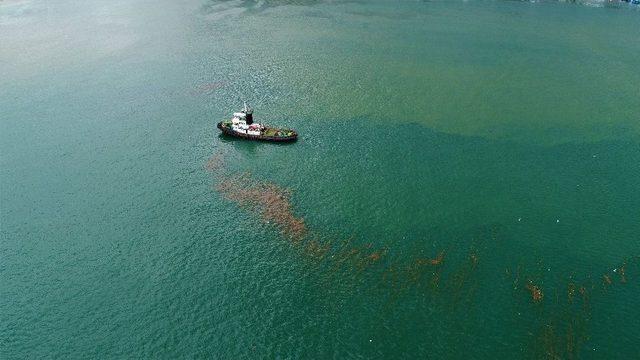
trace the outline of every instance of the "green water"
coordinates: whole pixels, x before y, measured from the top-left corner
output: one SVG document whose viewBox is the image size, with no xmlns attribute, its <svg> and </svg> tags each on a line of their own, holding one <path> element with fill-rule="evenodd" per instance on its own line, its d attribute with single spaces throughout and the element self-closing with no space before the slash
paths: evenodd
<svg viewBox="0 0 640 360">
<path fill-rule="evenodd" d="M 557 358 L 630 359 L 639 357 L 640 311 L 636 305 L 640 290 L 640 71 L 639 12 L 628 8 L 594 8 L 567 4 L 496 1 L 447 2 L 381 1 L 344 2 L 322 1 L 20 1 L 0 1 L 0 358 L 344 358 Z M 304 219 L 307 235 L 293 242 L 255 209 L 245 208 L 215 187 L 224 179 L 246 171 L 254 182 L 268 182 L 289 190 L 293 216 Z M 214 124 L 240 107 L 243 99 L 251 103 L 259 120 L 298 129 L 299 142 L 284 146 L 222 139 Z M 223 167 L 209 172 L 205 165 L 214 153 L 226 160 Z M 545 297 L 535 302 L 528 285 L 541 288 Z M 315 241 L 328 250 L 323 253 L 308 251 Z M 444 261 L 426 264 L 443 252 Z"/>
</svg>

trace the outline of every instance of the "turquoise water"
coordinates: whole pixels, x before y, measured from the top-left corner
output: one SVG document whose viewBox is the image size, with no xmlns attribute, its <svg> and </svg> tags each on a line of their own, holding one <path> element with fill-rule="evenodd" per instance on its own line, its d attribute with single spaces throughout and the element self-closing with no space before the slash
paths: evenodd
<svg viewBox="0 0 640 360">
<path fill-rule="evenodd" d="M 638 11 L 627 8 L 594 8 L 567 4 L 494 1 L 449 2 L 215 1 L 0 1 L 0 358 L 160 358 L 189 357 L 238 358 L 638 358 L 639 311 L 634 302 L 640 294 L 640 125 Z M 302 136 L 296 144 L 282 146 L 224 139 L 214 124 L 240 107 L 243 99 L 251 102 L 260 121 L 296 128 Z M 219 186 L 247 173 L 241 184 L 252 190 L 268 183 L 286 204 L 265 215 L 260 197 Z M 292 236 L 287 231 L 292 219 L 304 220 L 304 232 Z"/>
</svg>

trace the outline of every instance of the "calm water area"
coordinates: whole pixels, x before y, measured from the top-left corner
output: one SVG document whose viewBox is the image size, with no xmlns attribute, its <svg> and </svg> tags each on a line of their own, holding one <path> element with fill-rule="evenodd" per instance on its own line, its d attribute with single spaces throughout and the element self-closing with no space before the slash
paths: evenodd
<svg viewBox="0 0 640 360">
<path fill-rule="evenodd" d="M 482 359 L 640 359 L 640 36 L 640 11 L 630 6 L 611 8 L 552 2 L 486 1 L 290 1 L 0 0 L 0 358 L 140 358 L 295 359 L 425 358 Z M 248 101 L 258 122 L 297 129 L 300 140 L 290 145 L 249 142 L 222 137 L 214 125 L 242 107 Z"/>
</svg>

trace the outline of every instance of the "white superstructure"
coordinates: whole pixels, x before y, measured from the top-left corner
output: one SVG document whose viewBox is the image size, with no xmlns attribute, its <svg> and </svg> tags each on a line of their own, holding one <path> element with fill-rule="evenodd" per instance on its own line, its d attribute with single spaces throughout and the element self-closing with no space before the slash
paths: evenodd
<svg viewBox="0 0 640 360">
<path fill-rule="evenodd" d="M 253 123 L 252 118 L 252 110 L 248 109 L 245 102 L 243 111 L 234 113 L 232 120 L 232 130 L 239 133 L 243 134 L 252 135 L 261 135 L 264 128 L 261 124 Z"/>
</svg>

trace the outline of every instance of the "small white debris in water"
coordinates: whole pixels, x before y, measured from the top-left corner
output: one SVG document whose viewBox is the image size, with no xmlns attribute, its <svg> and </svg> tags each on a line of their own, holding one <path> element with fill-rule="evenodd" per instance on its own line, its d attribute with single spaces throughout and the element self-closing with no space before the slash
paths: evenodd
<svg viewBox="0 0 640 360">
<path fill-rule="evenodd" d="M 372 339 L 369 339 L 369 342 L 372 342 Z"/>
<path fill-rule="evenodd" d="M 520 222 L 522 219 L 523 218 L 518 218 L 518 222 Z"/>
<path fill-rule="evenodd" d="M 595 158 L 597 157 L 597 154 L 593 154 L 592 157 Z"/>
<path fill-rule="evenodd" d="M 617 272 L 617 268 L 612 270 L 614 271 L 612 272 Z"/>
<path fill-rule="evenodd" d="M 558 219 L 557 218 L 556 223 L 559 223 L 561 221 Z"/>
</svg>

